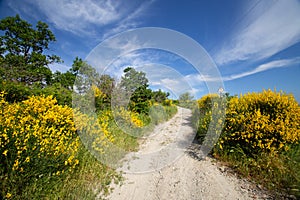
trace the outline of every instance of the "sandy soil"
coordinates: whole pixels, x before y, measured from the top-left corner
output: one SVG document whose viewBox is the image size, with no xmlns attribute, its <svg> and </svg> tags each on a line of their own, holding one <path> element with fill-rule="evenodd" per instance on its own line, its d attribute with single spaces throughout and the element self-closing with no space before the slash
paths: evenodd
<svg viewBox="0 0 300 200">
<path fill-rule="evenodd" d="M 125 181 L 122 186 L 113 186 L 114 190 L 106 199 L 117 200 L 174 200 L 203 200 L 229 199 L 231 200 L 240 199 L 269 199 L 269 197 L 261 191 L 254 185 L 233 175 L 226 172 L 226 168 L 218 164 L 214 159 L 207 157 L 203 157 L 198 144 L 192 143 L 195 133 L 190 123 L 191 111 L 183 108 L 178 108 L 178 112 L 172 119 L 165 123 L 158 125 L 151 135 L 142 141 L 139 152 L 128 154 L 124 160 L 124 165 L 119 170 L 124 172 Z"/>
</svg>

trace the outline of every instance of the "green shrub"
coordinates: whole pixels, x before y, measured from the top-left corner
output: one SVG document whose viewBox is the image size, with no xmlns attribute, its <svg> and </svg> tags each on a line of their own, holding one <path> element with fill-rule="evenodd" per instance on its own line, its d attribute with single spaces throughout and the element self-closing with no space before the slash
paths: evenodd
<svg viewBox="0 0 300 200">
<path fill-rule="evenodd" d="M 252 179 L 270 189 L 286 193 L 293 194 L 297 197 L 300 197 L 300 175 L 299 171 L 300 163 L 300 146 L 299 142 L 300 138 L 300 109 L 299 105 L 292 95 L 284 94 L 286 93 L 267 90 L 260 93 L 250 93 L 236 97 L 227 97 L 226 120 L 222 132 L 218 141 L 213 148 L 212 152 L 215 157 L 227 162 L 237 170 L 240 174 Z M 199 138 L 203 140 L 207 133 L 210 124 L 212 124 L 217 127 L 216 121 L 220 120 L 211 114 L 212 108 L 216 107 L 212 100 L 219 97 L 208 95 L 197 101 L 200 108 L 199 115 L 199 125 L 197 134 Z"/>
<path fill-rule="evenodd" d="M 37 83 L 34 84 L 29 86 L 22 83 L 16 82 L 7 81 L 4 81 L 0 82 L 0 91 L 5 91 L 6 94 L 4 98 L 8 102 L 12 103 L 16 102 L 20 102 L 24 100 L 27 100 L 29 97 L 34 95 L 37 96 L 41 95 L 50 96 L 50 95 L 56 98 L 58 104 L 61 105 L 68 105 L 70 108 L 72 104 L 72 91 L 64 87 L 59 83 L 54 83 L 53 85 L 49 85 L 44 87 L 41 86 Z"/>
<path fill-rule="evenodd" d="M 154 104 L 156 105 L 151 106 L 149 113 L 150 119 L 152 120 L 149 122 L 155 125 L 156 125 L 162 122 L 166 121 L 176 114 L 177 112 L 177 107 L 173 105 L 169 106 L 163 106 L 159 104 Z"/>
<path fill-rule="evenodd" d="M 196 124 L 197 130 L 197 137 L 200 143 L 204 142 L 204 138 L 206 143 L 210 146 L 217 141 L 221 133 L 223 124 L 225 118 L 226 98 L 221 97 L 217 94 L 209 94 L 204 96 L 200 99 L 196 101 L 198 106 L 193 109 L 194 115 L 198 115 L 198 117 L 194 117 L 193 121 L 197 120 L 199 122 L 198 127 Z M 207 135 L 209 132 L 209 136 Z"/>
<path fill-rule="evenodd" d="M 0 91 L 5 91 L 6 94 L 4 98 L 5 98 L 6 101 L 11 103 L 18 102 L 28 99 L 33 94 L 32 90 L 28 87 L 21 83 L 16 82 L 12 82 L 8 81 L 9 82 L 3 81 L 1 81 L 0 84 Z"/>
<path fill-rule="evenodd" d="M 290 144 L 298 143 L 300 139 L 300 108 L 293 96 L 285 94 L 281 92 L 274 92 L 270 90 L 266 90 L 261 93 L 249 93 L 244 95 L 239 98 L 236 97 L 231 99 L 227 108 L 227 113 L 225 125 L 220 142 L 220 147 L 229 148 L 239 145 L 248 156 L 263 152 L 274 153 L 286 150 L 288 150 Z"/>
<path fill-rule="evenodd" d="M 24 188 L 33 184 L 35 180 L 41 177 L 47 177 L 50 179 L 67 171 L 72 171 L 78 165 L 79 161 L 76 156 L 78 150 L 79 142 L 73 120 L 73 113 L 72 109 L 66 106 L 57 105 L 56 100 L 51 97 L 31 97 L 27 100 L 17 103 L 10 104 L 3 99 L 3 92 L 0 96 L 0 144 L 1 166 L 0 170 L 1 182 L 1 196 L 5 196 L 9 194 L 15 195 L 24 194 Z"/>
</svg>

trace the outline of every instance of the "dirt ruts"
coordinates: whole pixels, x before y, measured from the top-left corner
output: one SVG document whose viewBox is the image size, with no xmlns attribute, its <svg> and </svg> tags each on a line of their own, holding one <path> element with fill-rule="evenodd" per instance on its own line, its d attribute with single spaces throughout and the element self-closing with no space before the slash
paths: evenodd
<svg viewBox="0 0 300 200">
<path fill-rule="evenodd" d="M 227 173 L 227 168 L 220 166 L 217 161 L 208 157 L 202 158 L 199 145 L 191 141 L 195 134 L 190 122 L 191 114 L 190 110 L 178 107 L 178 112 L 173 118 L 166 122 L 157 126 L 151 135 L 150 135 L 141 143 L 139 152 L 127 154 L 124 164 L 119 170 L 124 172 L 125 181 L 122 186 L 113 186 L 115 190 L 106 198 L 113 200 L 195 200 L 205 200 L 228 199 L 232 200 L 257 199 L 272 199 L 267 194 L 257 186 L 252 184 L 245 180 L 239 178 L 231 173 Z M 175 156 L 170 155 L 175 148 Z"/>
</svg>

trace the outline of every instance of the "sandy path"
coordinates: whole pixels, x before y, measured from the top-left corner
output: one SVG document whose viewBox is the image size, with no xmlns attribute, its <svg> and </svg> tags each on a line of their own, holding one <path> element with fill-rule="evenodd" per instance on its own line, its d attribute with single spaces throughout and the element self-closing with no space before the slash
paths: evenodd
<svg viewBox="0 0 300 200">
<path fill-rule="evenodd" d="M 245 183 L 233 176 L 228 176 L 215 164 L 211 158 L 200 159 L 199 145 L 195 144 L 189 145 L 188 149 L 183 149 L 191 140 L 194 136 L 193 130 L 190 124 L 191 111 L 187 109 L 179 108 L 178 113 L 169 121 L 156 127 L 153 132 L 141 146 L 139 152 L 127 156 L 123 167 L 118 170 L 127 171 L 124 175 L 126 180 L 121 187 L 115 186 L 113 193 L 107 198 L 113 200 L 174 200 L 198 200 L 203 199 L 207 200 L 224 199 L 262 199 L 251 193 L 249 189 L 243 190 Z M 172 151 L 170 150 L 175 150 L 175 156 L 170 155 Z"/>
</svg>

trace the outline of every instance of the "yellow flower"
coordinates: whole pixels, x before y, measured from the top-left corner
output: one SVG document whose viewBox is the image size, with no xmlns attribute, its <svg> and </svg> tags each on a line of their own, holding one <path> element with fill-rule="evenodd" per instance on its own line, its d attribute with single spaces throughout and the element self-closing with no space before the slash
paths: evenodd
<svg viewBox="0 0 300 200">
<path fill-rule="evenodd" d="M 13 148 L 17 151 L 9 151 L 13 159 L 13 165 L 9 170 L 22 170 L 27 171 L 25 163 L 30 162 L 30 160 L 36 158 L 30 156 L 35 156 L 39 158 L 46 156 L 51 159 L 50 164 L 62 155 L 68 158 L 75 156 L 78 151 L 80 142 L 76 130 L 75 124 L 73 120 L 73 112 L 72 108 L 65 106 L 57 105 L 57 101 L 50 96 L 32 96 L 27 100 L 22 102 L 10 104 L 4 100 L 0 92 L 0 102 L 1 106 L 0 113 L 0 123 L 3 131 L 0 134 L 0 145 L 4 156 L 7 156 L 9 148 Z M 66 161 L 70 164 L 70 169 L 73 164 L 75 159 Z M 63 160 L 59 165 L 63 165 L 65 160 Z M 28 154 L 32 150 L 34 154 Z"/>
<path fill-rule="evenodd" d="M 8 199 L 12 197 L 12 194 L 11 193 L 7 193 L 5 197 Z"/>
<path fill-rule="evenodd" d="M 30 162 L 30 157 L 28 157 L 30 156 L 26 157 L 25 162 Z"/>
<path fill-rule="evenodd" d="M 2 154 L 5 156 L 7 156 L 7 154 L 8 150 L 5 150 Z"/>
<path fill-rule="evenodd" d="M 19 163 L 18 159 L 17 161 L 16 159 L 15 162 L 13 166 L 13 170 L 14 170 L 18 169 Z"/>
</svg>

